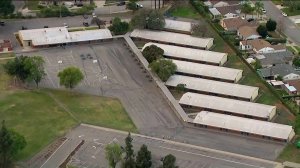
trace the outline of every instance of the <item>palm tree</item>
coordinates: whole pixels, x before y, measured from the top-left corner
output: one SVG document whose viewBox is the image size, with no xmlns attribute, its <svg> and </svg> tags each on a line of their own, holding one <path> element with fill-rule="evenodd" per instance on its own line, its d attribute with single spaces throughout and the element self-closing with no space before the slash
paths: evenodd
<svg viewBox="0 0 300 168">
<path fill-rule="evenodd" d="M 251 13 L 253 10 L 253 9 L 250 4 L 249 1 L 244 1 L 244 2 L 241 8 L 241 12 L 245 14 L 245 19 L 246 17 L 246 15 Z"/>
<path fill-rule="evenodd" d="M 257 1 L 255 3 L 255 11 L 257 15 L 257 18 L 260 18 L 258 17 L 262 14 L 263 6 L 264 6 L 262 2 L 261 1 L 261 0 Z"/>
</svg>

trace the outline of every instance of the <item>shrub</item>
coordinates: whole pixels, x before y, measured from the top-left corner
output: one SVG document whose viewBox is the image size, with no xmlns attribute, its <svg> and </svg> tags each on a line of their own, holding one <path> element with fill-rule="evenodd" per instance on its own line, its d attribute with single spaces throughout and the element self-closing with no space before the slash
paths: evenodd
<svg viewBox="0 0 300 168">
<path fill-rule="evenodd" d="M 162 57 L 164 53 L 164 50 L 160 48 L 155 45 L 151 45 L 149 46 L 148 46 L 144 49 L 142 53 L 143 55 L 149 63 L 151 63 L 156 60 Z"/>
<path fill-rule="evenodd" d="M 267 36 L 268 32 L 267 33 L 267 28 L 265 26 L 261 25 L 259 25 L 256 30 L 258 34 L 264 38 Z"/>
<path fill-rule="evenodd" d="M 266 24 L 266 27 L 268 31 L 275 31 L 276 29 L 277 24 L 276 21 L 275 21 L 271 19 L 269 19 Z"/>
<path fill-rule="evenodd" d="M 128 32 L 129 28 L 129 24 L 126 22 L 122 22 L 120 18 L 116 17 L 115 17 L 112 22 L 112 24 L 109 28 L 114 34 L 115 35 L 119 35 L 126 34 Z"/>
<path fill-rule="evenodd" d="M 177 68 L 177 67 L 172 61 L 172 60 L 163 59 L 159 59 L 153 62 L 149 65 L 152 71 L 156 73 L 163 82 L 166 82 L 170 76 L 171 76 L 176 73 L 175 72 Z"/>
</svg>

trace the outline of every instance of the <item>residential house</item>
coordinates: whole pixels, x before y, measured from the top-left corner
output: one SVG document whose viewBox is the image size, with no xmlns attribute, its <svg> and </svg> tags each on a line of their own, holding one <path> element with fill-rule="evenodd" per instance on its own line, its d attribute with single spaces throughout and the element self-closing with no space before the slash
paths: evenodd
<svg viewBox="0 0 300 168">
<path fill-rule="evenodd" d="M 270 67 L 259 69 L 258 72 L 261 76 L 263 78 L 267 80 L 272 80 L 278 77 L 279 75 L 284 81 L 291 80 L 300 79 L 300 75 L 298 73 L 293 67 L 293 66 L 286 64 L 277 64 L 277 65 Z"/>
<path fill-rule="evenodd" d="M 0 53 L 2 53 L 11 52 L 12 50 L 12 45 L 10 41 L 8 40 L 1 40 L 0 38 Z"/>
<path fill-rule="evenodd" d="M 249 40 L 258 39 L 262 37 L 257 33 L 256 28 L 256 26 L 241 26 L 243 27 L 239 27 L 237 32 L 237 36 L 238 35 L 240 39 L 245 40 Z"/>
<path fill-rule="evenodd" d="M 241 6 L 239 5 L 231 5 L 233 6 L 229 6 L 217 7 L 216 8 L 222 16 L 224 18 L 228 18 L 239 17 L 239 15 L 241 12 Z"/>
<path fill-rule="evenodd" d="M 240 4 L 241 1 L 237 0 L 222 0 L 224 1 L 220 0 L 208 0 L 210 1 L 205 1 L 204 4 L 210 8 L 214 8 L 219 7 L 228 6 Z"/>
<path fill-rule="evenodd" d="M 297 92 L 300 92 L 300 79 L 295 79 L 297 80 L 290 80 L 284 81 L 284 83 L 289 84 L 289 85 L 294 87 L 295 89 L 296 87 Z"/>
<path fill-rule="evenodd" d="M 282 51 L 278 52 L 274 52 L 268 53 L 257 54 L 253 56 L 259 61 L 263 68 L 268 67 L 274 66 L 278 64 L 287 64 L 292 65 L 292 61 L 294 56 L 292 52 L 288 51 Z"/>
<path fill-rule="evenodd" d="M 221 20 L 220 23 L 220 24 L 225 30 L 230 31 L 237 31 L 240 27 L 245 26 L 249 26 L 254 27 L 258 25 L 257 22 L 254 21 L 250 22 L 246 21 L 246 20 L 239 17 L 235 17 L 233 18 L 226 18 Z"/>
<path fill-rule="evenodd" d="M 272 45 L 268 42 L 262 39 L 256 39 L 252 40 L 248 40 L 240 41 L 240 50 L 243 50 L 252 51 L 256 53 L 266 53 L 277 52 L 281 52 L 286 51 L 286 46 L 284 45 Z"/>
<path fill-rule="evenodd" d="M 220 18 L 222 18 L 222 16 L 220 12 L 215 8 L 209 8 L 209 10 L 213 17 L 213 19 Z"/>
<path fill-rule="evenodd" d="M 297 89 L 295 87 L 288 84 L 284 84 L 283 87 L 284 90 L 290 95 L 296 95 L 297 93 Z"/>
</svg>

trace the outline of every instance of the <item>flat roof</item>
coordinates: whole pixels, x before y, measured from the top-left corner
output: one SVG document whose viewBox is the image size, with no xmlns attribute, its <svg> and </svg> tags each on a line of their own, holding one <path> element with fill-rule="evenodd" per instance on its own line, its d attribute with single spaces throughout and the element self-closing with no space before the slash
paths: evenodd
<svg viewBox="0 0 300 168">
<path fill-rule="evenodd" d="M 193 122 L 199 124 L 201 124 L 214 127 L 223 128 L 230 130 L 232 130 L 249 133 L 258 135 L 265 136 L 282 139 L 287 140 L 289 139 L 290 135 L 294 132 L 292 126 L 280 124 L 264 121 L 257 120 L 245 118 L 228 115 L 215 113 L 211 112 L 203 111 L 199 113 L 198 113 L 196 117 Z"/>
<path fill-rule="evenodd" d="M 198 47 L 207 48 L 208 45 L 213 43 L 213 38 L 202 38 L 194 37 L 190 35 L 183 34 L 170 32 L 162 31 L 156 31 L 144 30 L 136 29 L 131 33 L 130 37 L 139 38 L 150 40 L 168 42 L 166 43 L 171 43 L 183 45 Z"/>
<path fill-rule="evenodd" d="M 165 19 L 165 28 L 167 29 L 176 30 L 188 32 L 191 32 L 192 23 L 190 22 L 179 21 L 177 20 Z"/>
<path fill-rule="evenodd" d="M 155 45 L 163 49 L 164 51 L 164 55 L 172 57 L 188 59 L 198 61 L 203 61 L 207 62 L 220 64 L 224 59 L 227 60 L 227 53 L 214 52 L 212 51 L 196 49 L 183 47 L 176 46 L 163 44 L 149 42 L 145 44 L 142 50 L 148 46 L 153 45 Z"/>
<path fill-rule="evenodd" d="M 237 114 L 252 116 L 256 117 L 269 119 L 272 113 L 276 110 L 276 106 L 272 106 L 268 105 L 255 103 L 251 102 L 236 100 L 232 99 L 206 95 L 188 92 L 187 91 L 181 98 L 179 102 L 180 104 L 189 105 L 197 107 L 201 107 L 209 109 L 224 111 L 225 111 Z"/>
<path fill-rule="evenodd" d="M 171 86 L 175 87 L 179 84 L 185 84 L 187 89 L 190 89 L 199 91 L 203 91 L 211 93 L 215 93 L 219 94 L 232 96 L 249 99 L 252 99 L 252 96 L 259 93 L 258 92 L 259 88 L 250 86 L 242 85 L 231 83 L 222 82 L 218 81 L 210 80 L 199 78 L 192 77 L 179 75 L 174 75 L 170 77 L 166 83 L 167 86 Z"/>
<path fill-rule="evenodd" d="M 242 70 L 229 68 L 217 66 L 208 65 L 204 64 L 195 63 L 184 61 L 172 60 L 177 66 L 177 72 L 180 72 L 189 74 L 198 75 L 216 78 L 221 79 L 230 80 L 235 81 L 238 76 L 243 72 Z"/>
<path fill-rule="evenodd" d="M 19 33 L 20 37 L 21 36 L 22 40 L 31 40 L 33 45 L 37 46 L 42 45 L 46 45 L 57 44 L 75 42 L 94 40 L 96 40 L 112 38 L 112 36 L 109 30 L 108 29 L 104 29 L 90 30 L 82 31 L 68 32 L 67 28 L 63 27 L 53 27 L 51 28 L 36 29 L 24 30 L 20 30 Z"/>
</svg>

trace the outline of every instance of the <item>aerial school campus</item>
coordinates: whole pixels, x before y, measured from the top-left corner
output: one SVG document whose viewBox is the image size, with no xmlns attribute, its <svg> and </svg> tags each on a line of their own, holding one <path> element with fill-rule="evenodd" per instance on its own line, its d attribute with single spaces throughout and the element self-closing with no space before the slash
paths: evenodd
<svg viewBox="0 0 300 168">
<path fill-rule="evenodd" d="M 297 80 L 300 79 L 295 65 L 273 62 L 274 57 L 287 55 L 295 60 L 299 57 L 297 52 L 288 49 L 291 45 L 295 49 L 298 43 L 291 39 L 288 45 L 282 42 L 273 42 L 283 37 L 284 32 L 270 30 L 268 35 L 279 36 L 271 43 L 255 28 L 267 24 L 263 21 L 269 16 L 257 9 L 257 17 L 247 18 L 245 6 L 257 3 L 254 1 L 190 1 L 177 2 L 145 1 L 120 3 L 113 2 L 107 6 L 96 7 L 91 15 L 83 17 L 90 27 L 83 27 L 77 23 L 82 16 L 55 18 L 40 18 L 12 20 L 7 19 L 0 28 L 1 47 L 0 64 L 0 91 L 0 119 L 5 121 L 2 125 L 2 133 L 4 124 L 9 129 L 23 136 L 26 141 L 24 148 L 13 155 L 14 167 L 108 167 L 112 166 L 108 156 L 108 145 L 115 144 L 125 147 L 125 152 L 117 167 L 127 163 L 127 138 L 131 136 L 133 148 L 136 152 L 144 143 L 152 153 L 152 167 L 166 166 L 165 160 L 169 154 L 175 157 L 174 166 L 183 167 L 298 167 L 300 151 L 297 147 L 299 128 Z M 43 60 L 41 69 L 44 73 L 37 81 L 27 68 L 30 58 Z M 77 85 L 63 81 L 72 79 L 72 74 L 64 74 L 70 67 L 79 71 L 82 76 Z M 126 9 L 125 14 L 102 14 L 108 7 L 119 11 L 129 4 L 134 3 L 134 9 Z M 25 59 L 24 72 L 19 75 L 20 69 L 12 72 L 10 67 L 21 62 Z M 292 71 L 282 73 L 274 70 L 280 66 L 292 66 Z M 93 26 L 94 19 L 110 20 L 101 25 Z M 122 24 L 127 25 L 126 31 L 122 31 Z M 271 68 L 270 76 L 263 75 Z M 239 37 L 239 41 L 235 45 L 235 37 Z M 273 67 L 266 66 L 270 61 Z M 28 71 L 26 78 L 22 74 Z M 138 163 L 137 156 L 134 160 Z M 236 12 L 239 7 L 240 13 Z"/>
</svg>

